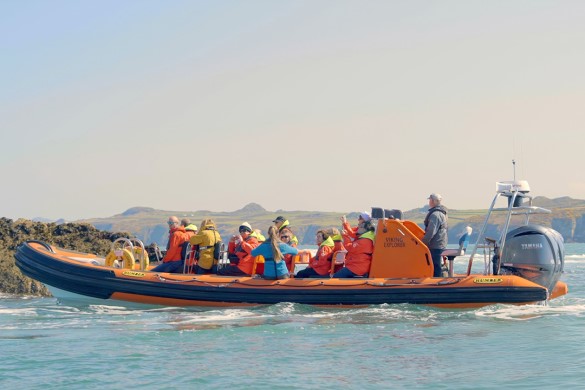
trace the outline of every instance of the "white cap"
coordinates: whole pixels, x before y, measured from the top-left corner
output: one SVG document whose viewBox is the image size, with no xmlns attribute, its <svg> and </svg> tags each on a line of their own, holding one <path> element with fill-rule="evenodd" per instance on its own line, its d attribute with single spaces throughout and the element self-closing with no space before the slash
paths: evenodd
<svg viewBox="0 0 585 390">
<path fill-rule="evenodd" d="M 363 219 L 364 221 L 368 221 L 371 220 L 371 217 L 369 213 L 365 211 L 359 214 L 359 217 Z"/>
</svg>

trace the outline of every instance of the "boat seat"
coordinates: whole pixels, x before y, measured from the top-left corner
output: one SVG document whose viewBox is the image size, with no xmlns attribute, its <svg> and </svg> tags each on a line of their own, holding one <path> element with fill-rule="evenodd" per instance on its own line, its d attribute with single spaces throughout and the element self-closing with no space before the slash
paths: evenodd
<svg viewBox="0 0 585 390">
<path fill-rule="evenodd" d="M 183 274 L 190 274 L 194 273 L 195 267 L 197 263 L 197 261 L 195 257 L 195 253 L 197 249 L 197 246 L 192 246 L 187 240 L 185 247 L 185 254 L 183 270 Z"/>
<path fill-rule="evenodd" d="M 345 261 L 346 253 L 347 255 L 347 250 L 341 250 L 333 253 L 331 261 L 330 276 L 331 276 L 336 272 L 336 268 L 340 268 L 343 267 Z"/>
<path fill-rule="evenodd" d="M 254 257 L 254 261 L 251 276 L 252 274 L 252 276 L 256 274 L 258 264 L 264 264 L 265 260 L 264 256 L 260 255 Z"/>
<path fill-rule="evenodd" d="M 401 210 L 395 209 L 385 209 L 377 207 L 372 207 L 372 210 L 371 217 L 375 219 L 380 219 L 384 218 L 389 219 L 393 219 L 402 220 L 403 218 L 403 213 Z"/>
<path fill-rule="evenodd" d="M 295 272 L 295 268 L 297 264 L 305 264 L 309 263 L 310 258 L 311 254 L 309 251 L 299 251 L 298 254 L 293 256 L 290 266 L 289 272 L 291 277 L 294 277 Z"/>
<path fill-rule="evenodd" d="M 455 249 L 446 249 L 441 253 L 442 257 L 447 259 L 449 263 L 448 266 L 449 272 L 449 276 L 452 277 L 453 275 L 453 264 L 455 257 L 464 255 L 468 245 L 471 232 L 467 232 L 462 235 L 459 241 L 459 248 Z"/>
</svg>

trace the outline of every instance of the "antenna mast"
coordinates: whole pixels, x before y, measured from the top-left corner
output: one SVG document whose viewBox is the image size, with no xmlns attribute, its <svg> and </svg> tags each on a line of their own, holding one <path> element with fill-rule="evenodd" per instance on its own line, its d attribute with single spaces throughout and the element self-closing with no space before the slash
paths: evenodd
<svg viewBox="0 0 585 390">
<path fill-rule="evenodd" d="M 516 172 L 515 167 L 516 169 L 516 163 L 514 159 L 512 160 L 513 168 L 513 173 L 514 181 L 516 181 Z"/>
</svg>

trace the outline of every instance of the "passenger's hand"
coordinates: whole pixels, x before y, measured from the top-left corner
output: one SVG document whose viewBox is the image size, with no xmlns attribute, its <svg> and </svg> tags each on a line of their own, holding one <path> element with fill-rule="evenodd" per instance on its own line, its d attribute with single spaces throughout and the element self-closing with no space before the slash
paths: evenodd
<svg viewBox="0 0 585 390">
<path fill-rule="evenodd" d="M 345 215 L 344 214 L 341 218 L 341 221 L 343 224 L 347 223 L 347 220 Z"/>
</svg>

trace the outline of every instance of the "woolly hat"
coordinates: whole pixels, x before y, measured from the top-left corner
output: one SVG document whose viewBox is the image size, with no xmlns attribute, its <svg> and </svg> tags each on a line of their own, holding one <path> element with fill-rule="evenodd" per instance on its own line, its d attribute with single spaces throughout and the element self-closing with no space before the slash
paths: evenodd
<svg viewBox="0 0 585 390">
<path fill-rule="evenodd" d="M 286 221 L 285 217 L 281 216 L 278 216 L 275 220 L 271 221 L 275 223 L 278 222 L 284 222 Z"/>
<path fill-rule="evenodd" d="M 251 233 L 252 233 L 253 229 L 252 231 L 251 225 L 247 222 L 243 222 L 239 227 L 238 231 L 239 230 L 245 230 Z"/>
</svg>

